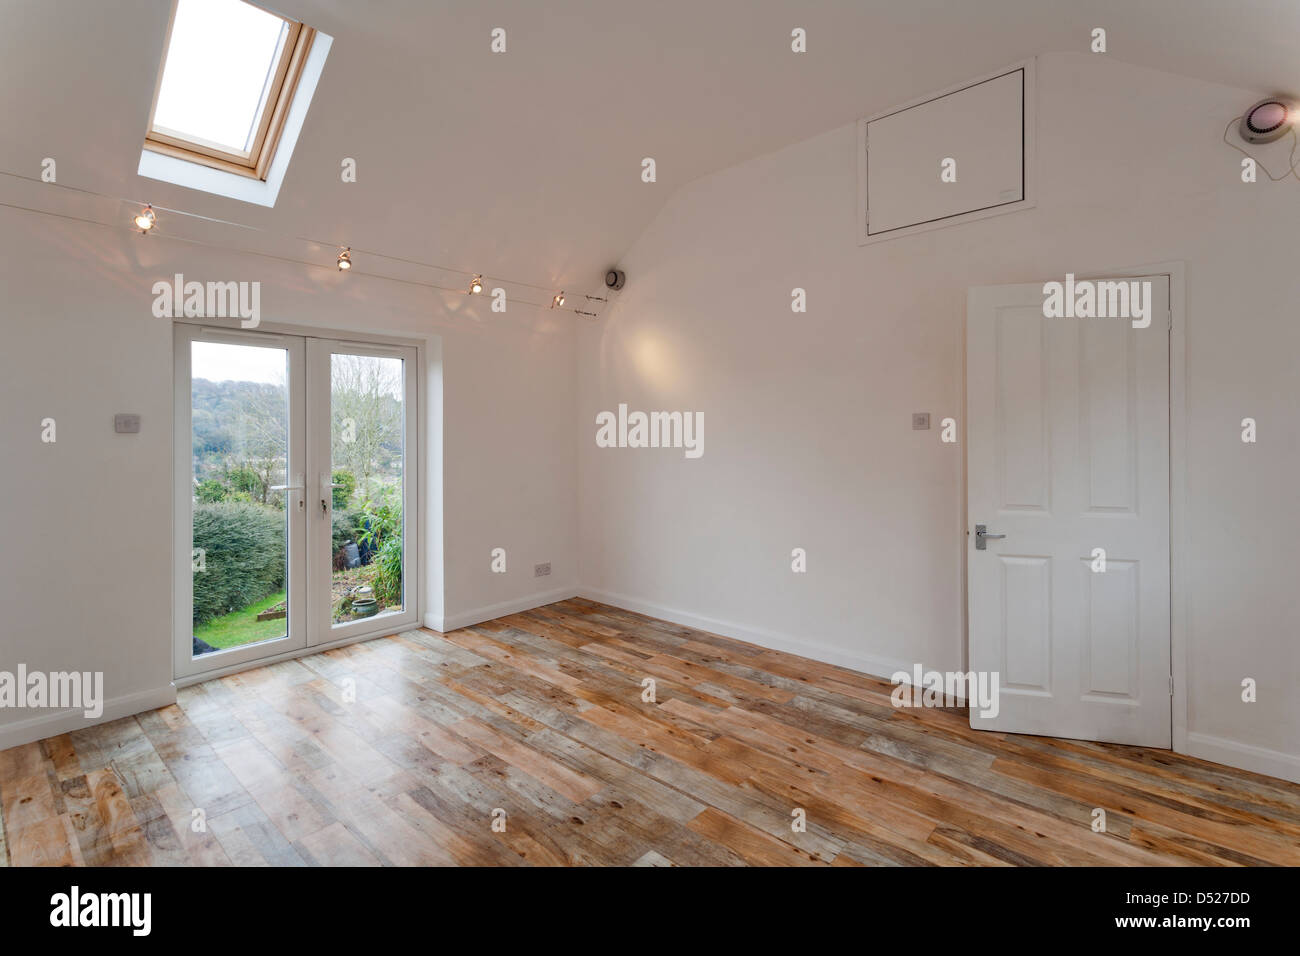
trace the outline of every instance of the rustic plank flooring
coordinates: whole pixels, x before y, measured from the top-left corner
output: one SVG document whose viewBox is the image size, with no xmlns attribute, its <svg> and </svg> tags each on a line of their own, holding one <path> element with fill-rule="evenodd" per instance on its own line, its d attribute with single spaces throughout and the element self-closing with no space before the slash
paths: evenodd
<svg viewBox="0 0 1300 956">
<path fill-rule="evenodd" d="M 448 634 L 417 630 L 185 688 L 174 706 L 0 752 L 0 859 L 16 865 L 953 865 L 1300 864 L 1300 786 L 1160 750 L 972 731 L 960 710 L 892 708 L 889 685 L 862 675 L 576 598 Z M 1106 810 L 1106 833 L 1092 831 L 1094 807 Z M 645 677 L 655 678 L 656 703 L 642 701 Z M 807 829 L 794 830 L 801 809 Z"/>
</svg>

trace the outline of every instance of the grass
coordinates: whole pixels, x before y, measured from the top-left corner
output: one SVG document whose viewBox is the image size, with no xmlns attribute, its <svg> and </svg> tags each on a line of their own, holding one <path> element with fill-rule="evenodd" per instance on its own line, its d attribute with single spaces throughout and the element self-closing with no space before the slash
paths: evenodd
<svg viewBox="0 0 1300 956">
<path fill-rule="evenodd" d="M 285 634 L 286 618 L 257 621 L 256 615 L 284 601 L 287 595 L 283 590 L 251 604 L 240 610 L 211 619 L 193 630 L 193 636 L 218 649 L 236 647 L 259 641 L 280 637 Z"/>
<path fill-rule="evenodd" d="M 216 649 L 226 649 L 285 636 L 286 618 L 257 621 L 256 615 L 285 601 L 287 592 L 281 591 L 257 601 L 240 610 L 213 618 L 193 630 L 192 635 Z M 379 568 L 373 564 L 354 569 L 333 572 L 333 623 L 344 623 L 354 618 L 340 613 L 341 602 L 347 590 L 358 584 L 369 584 Z M 393 607 L 381 606 L 381 614 L 400 609 L 400 605 Z"/>
</svg>

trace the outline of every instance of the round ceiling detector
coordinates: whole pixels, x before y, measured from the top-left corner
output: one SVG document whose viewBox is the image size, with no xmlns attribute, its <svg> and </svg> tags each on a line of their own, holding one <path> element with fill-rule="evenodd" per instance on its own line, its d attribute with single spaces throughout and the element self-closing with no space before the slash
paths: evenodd
<svg viewBox="0 0 1300 956">
<path fill-rule="evenodd" d="M 1267 98 L 1256 103 L 1243 115 L 1239 131 L 1241 136 L 1245 141 L 1256 144 L 1268 143 L 1278 139 L 1285 135 L 1291 127 L 1292 121 L 1288 105 L 1277 98 Z"/>
</svg>

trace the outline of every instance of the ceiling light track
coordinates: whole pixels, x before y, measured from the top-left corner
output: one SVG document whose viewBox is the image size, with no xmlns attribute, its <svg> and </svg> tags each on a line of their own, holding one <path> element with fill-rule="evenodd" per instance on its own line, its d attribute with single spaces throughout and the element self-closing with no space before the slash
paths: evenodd
<svg viewBox="0 0 1300 956">
<path fill-rule="evenodd" d="M 520 303 L 543 309 L 554 309 L 563 306 L 564 291 L 556 293 L 554 287 L 480 273 L 371 250 L 358 249 L 304 236 L 290 236 L 243 223 L 203 215 L 179 209 L 158 206 L 131 199 L 57 182 L 46 182 L 38 178 L 0 169 L 1 175 L 143 208 L 133 219 L 137 231 L 146 234 L 155 228 L 159 212 L 257 232 L 269 237 L 342 249 L 336 259 L 336 270 L 423 286 L 436 290 L 466 293 L 466 289 L 449 288 L 433 283 L 401 279 L 376 273 L 363 273 L 355 269 L 352 260 L 353 253 L 470 277 L 468 294 L 480 294 L 488 277 L 507 285 L 543 291 L 554 294 L 549 304 L 535 303 L 511 297 L 510 304 Z M 318 265 L 309 261 L 169 235 L 167 238 L 289 262 L 299 262 L 306 265 Z M 0 202 L 2 206 L 103 226 L 109 225 L 98 220 L 47 212 L 38 208 Z M 607 301 L 587 294 L 587 301 Z M 595 315 L 568 308 L 577 314 Z M 140 223 L 145 217 L 149 223 L 146 227 Z"/>
<path fill-rule="evenodd" d="M 159 235 L 162 240 L 191 244 L 227 252 L 242 254 L 319 269 L 332 267 L 319 262 L 272 254 L 253 249 L 243 248 L 186 237 L 171 235 Z M 61 213 L 15 203 L 0 201 L 0 208 L 7 208 L 113 230 L 127 228 L 121 224 Z M 377 273 L 359 271 L 353 267 L 348 270 L 358 275 L 455 294 L 466 295 L 466 290 L 423 281 L 406 279 Z M 523 305 L 540 310 L 551 311 L 553 306 L 518 298 L 511 298 L 510 305 Z M 598 318 L 598 314 L 575 309 L 566 310 L 585 317 Z M 138 231 L 133 225 L 130 231 Z"/>
</svg>

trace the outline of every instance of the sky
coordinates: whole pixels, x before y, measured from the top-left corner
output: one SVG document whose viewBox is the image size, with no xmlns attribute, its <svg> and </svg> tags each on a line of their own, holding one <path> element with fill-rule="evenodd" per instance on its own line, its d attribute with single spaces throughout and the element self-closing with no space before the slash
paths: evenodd
<svg viewBox="0 0 1300 956">
<path fill-rule="evenodd" d="M 191 346 L 191 378 L 212 381 L 240 381 L 282 385 L 286 382 L 287 350 L 281 347 L 192 341 Z M 390 395 L 400 402 L 403 396 L 402 364 L 400 359 L 383 357 L 337 355 L 332 357 L 332 374 L 337 382 L 340 362 L 357 363 L 382 366 L 384 372 L 380 386 L 381 393 Z"/>
<path fill-rule="evenodd" d="M 192 345 L 191 360 L 191 378 L 196 379 L 206 379 L 214 382 L 232 380 L 283 385 L 286 378 L 287 351 L 283 348 L 211 343 L 195 341 Z"/>
<path fill-rule="evenodd" d="M 248 152 L 250 134 L 285 23 L 278 17 L 238 0 L 180 0 L 173 26 L 154 118 L 154 125 L 213 143 L 233 152 Z"/>
</svg>

